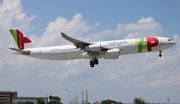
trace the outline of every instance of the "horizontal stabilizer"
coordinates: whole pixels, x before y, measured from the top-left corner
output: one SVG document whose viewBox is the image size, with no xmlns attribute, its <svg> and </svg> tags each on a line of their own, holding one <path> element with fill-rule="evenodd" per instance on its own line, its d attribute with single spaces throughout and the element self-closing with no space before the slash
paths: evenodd
<svg viewBox="0 0 180 104">
<path fill-rule="evenodd" d="M 28 50 L 20 50 L 16 48 L 9 47 L 9 49 L 10 49 L 17 52 L 28 55 L 30 54 L 30 51 Z"/>
</svg>

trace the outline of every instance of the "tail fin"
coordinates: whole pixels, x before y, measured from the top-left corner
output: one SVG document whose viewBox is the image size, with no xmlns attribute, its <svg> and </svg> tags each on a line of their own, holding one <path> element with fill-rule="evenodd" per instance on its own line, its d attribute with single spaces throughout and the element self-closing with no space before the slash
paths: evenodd
<svg viewBox="0 0 180 104">
<path fill-rule="evenodd" d="M 24 45 L 26 43 L 31 43 L 32 41 L 26 37 L 24 37 L 23 33 L 22 33 L 17 29 L 10 29 L 10 31 L 19 49 L 22 50 L 25 48 Z"/>
</svg>

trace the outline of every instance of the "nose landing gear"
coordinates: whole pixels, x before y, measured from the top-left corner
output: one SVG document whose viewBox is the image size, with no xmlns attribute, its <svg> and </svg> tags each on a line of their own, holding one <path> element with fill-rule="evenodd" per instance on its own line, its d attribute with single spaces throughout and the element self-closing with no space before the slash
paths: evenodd
<svg viewBox="0 0 180 104">
<path fill-rule="evenodd" d="M 162 51 L 159 51 L 159 57 L 162 57 Z"/>
<path fill-rule="evenodd" d="M 94 58 L 94 59 L 90 61 L 90 65 L 93 69 L 94 65 L 98 65 L 98 63 L 99 63 L 97 58 Z"/>
</svg>

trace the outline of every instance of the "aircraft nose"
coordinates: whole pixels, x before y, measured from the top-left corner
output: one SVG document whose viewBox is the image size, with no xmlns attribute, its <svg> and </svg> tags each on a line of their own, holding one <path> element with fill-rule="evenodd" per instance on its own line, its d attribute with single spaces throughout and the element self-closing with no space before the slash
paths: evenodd
<svg viewBox="0 0 180 104">
<path fill-rule="evenodd" d="M 174 46 L 176 43 L 176 41 L 171 41 L 169 44 L 172 46 Z"/>
<path fill-rule="evenodd" d="M 172 45 L 173 43 L 175 46 L 176 42 L 177 41 L 172 41 Z"/>
</svg>

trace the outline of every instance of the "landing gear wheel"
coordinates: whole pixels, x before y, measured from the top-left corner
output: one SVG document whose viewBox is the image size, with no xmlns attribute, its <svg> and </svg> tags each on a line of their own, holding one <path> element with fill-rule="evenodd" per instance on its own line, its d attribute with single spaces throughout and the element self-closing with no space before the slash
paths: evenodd
<svg viewBox="0 0 180 104">
<path fill-rule="evenodd" d="M 159 54 L 159 57 L 162 57 L 162 54 Z"/>
<path fill-rule="evenodd" d="M 90 66 L 93 68 L 95 64 L 94 61 L 91 60 L 90 62 Z"/>
<path fill-rule="evenodd" d="M 94 62 L 97 66 L 98 64 L 99 63 L 97 58 L 96 59 L 95 57 Z"/>
<path fill-rule="evenodd" d="M 162 51 L 159 51 L 159 57 L 162 57 L 162 53 L 161 55 Z"/>
</svg>

